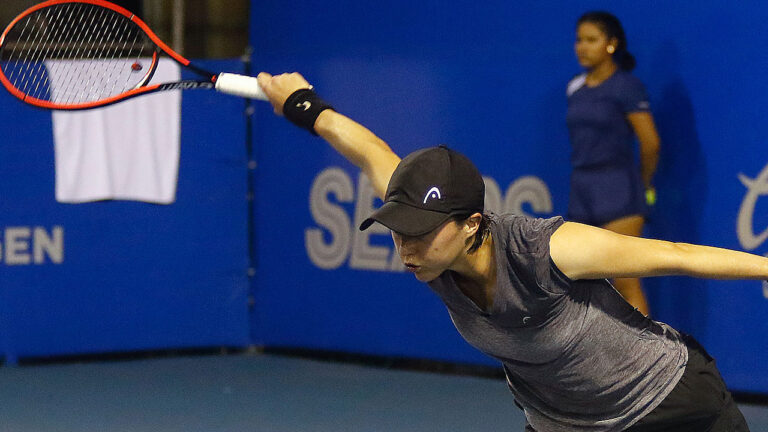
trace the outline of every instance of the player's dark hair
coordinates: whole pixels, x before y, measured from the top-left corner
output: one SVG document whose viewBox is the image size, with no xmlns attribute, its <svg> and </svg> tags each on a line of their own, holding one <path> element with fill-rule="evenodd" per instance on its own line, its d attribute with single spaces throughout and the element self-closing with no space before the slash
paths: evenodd
<svg viewBox="0 0 768 432">
<path fill-rule="evenodd" d="M 627 46 L 627 42 L 624 30 L 618 18 L 612 14 L 604 11 L 590 11 L 582 15 L 577 22 L 577 27 L 586 22 L 591 23 L 599 27 L 608 39 L 616 38 L 617 42 L 613 56 L 614 62 L 623 70 L 630 71 L 634 69 L 636 65 L 636 61 L 633 55 L 629 53 Z"/>
<path fill-rule="evenodd" d="M 483 243 L 486 238 L 490 235 L 490 218 L 487 214 L 483 213 L 481 221 L 478 229 L 475 235 L 471 245 L 467 252 L 470 254 L 478 250 Z M 473 215 L 471 214 L 460 215 L 454 215 L 452 218 L 454 222 L 459 223 L 464 221 Z"/>
</svg>

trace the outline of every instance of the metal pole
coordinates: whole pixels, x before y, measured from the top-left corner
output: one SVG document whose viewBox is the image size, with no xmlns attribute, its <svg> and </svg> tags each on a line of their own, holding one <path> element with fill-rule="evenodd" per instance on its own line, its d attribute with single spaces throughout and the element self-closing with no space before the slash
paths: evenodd
<svg viewBox="0 0 768 432">
<path fill-rule="evenodd" d="M 247 160 L 247 223 L 248 257 L 249 264 L 247 273 L 248 279 L 248 306 L 250 322 L 253 323 L 258 312 L 256 298 L 255 278 L 258 266 L 257 244 L 256 232 L 257 228 L 256 221 L 256 208 L 257 192 L 256 187 L 258 162 L 253 140 L 253 118 L 255 107 L 252 99 L 245 99 L 245 148 Z M 252 72 L 252 50 L 249 45 L 241 58 L 243 62 L 245 75 L 250 76 Z M 257 333 L 252 323 L 249 331 L 251 347 L 257 347 L 263 344 L 263 340 Z"/>
<path fill-rule="evenodd" d="M 184 17 L 184 0 L 174 0 L 173 4 L 172 27 L 172 31 L 173 49 L 180 54 L 184 54 L 184 27 L 185 22 Z"/>
<path fill-rule="evenodd" d="M 143 0 L 142 7 L 144 16 L 141 17 L 144 21 L 148 23 L 150 27 L 156 31 L 165 30 L 161 28 L 162 16 L 162 4 L 156 0 Z M 161 38 L 168 35 L 163 32 L 158 32 L 158 34 Z"/>
</svg>

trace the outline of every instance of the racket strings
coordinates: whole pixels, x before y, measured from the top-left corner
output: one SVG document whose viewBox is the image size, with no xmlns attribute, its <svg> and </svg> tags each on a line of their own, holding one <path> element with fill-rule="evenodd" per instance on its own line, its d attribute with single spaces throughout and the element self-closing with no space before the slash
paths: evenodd
<svg viewBox="0 0 768 432">
<path fill-rule="evenodd" d="M 78 8 L 73 7 L 69 9 L 68 14 L 64 21 L 65 24 L 61 26 L 60 31 L 54 35 L 53 40 L 70 40 L 75 27 L 79 24 L 72 18 Z M 68 82 L 78 76 L 82 75 L 75 73 L 78 68 L 73 65 L 62 71 L 59 63 L 52 61 L 48 61 L 47 65 L 52 71 L 52 76 L 62 77 L 63 82 Z M 79 49 L 70 51 L 69 55 L 62 53 L 62 60 L 72 60 L 79 57 Z M 44 57 L 48 59 L 55 58 L 51 53 L 52 44 L 46 51 Z M 46 83 L 48 78 L 46 75 Z"/>
<path fill-rule="evenodd" d="M 64 103 L 69 104 L 102 99 L 122 92 L 130 87 L 126 84 L 132 75 L 126 74 L 125 86 L 117 88 L 118 76 L 117 69 L 121 63 L 116 61 L 118 50 L 104 55 L 109 45 L 117 47 L 117 43 L 96 43 L 96 41 L 116 41 L 119 34 L 128 34 L 130 21 L 126 19 L 118 20 L 105 20 L 107 9 L 99 9 L 99 15 L 90 14 L 90 20 L 84 23 L 85 35 L 85 43 L 78 47 L 74 54 L 73 59 L 99 59 L 104 73 L 95 74 L 87 72 L 91 62 L 64 63 L 67 74 L 63 81 L 68 82 L 74 76 L 85 77 L 82 86 L 72 89 L 67 89 L 60 93 Z M 109 34 L 103 31 L 109 27 L 115 28 L 120 24 L 120 33 Z M 132 38 L 132 46 L 135 46 L 136 38 Z M 57 63 L 58 68 L 61 68 L 61 63 Z M 83 16 L 84 21 L 87 20 L 87 16 Z M 99 81 L 102 85 L 96 85 Z M 127 39 L 123 44 L 127 44 Z M 109 86 L 111 80 L 113 84 Z"/>
<path fill-rule="evenodd" d="M 91 20 L 86 20 L 84 27 L 85 31 L 85 44 L 78 47 L 77 57 L 81 57 L 85 59 L 96 58 L 102 58 L 95 55 L 94 50 L 94 42 L 96 34 L 93 27 L 96 27 L 96 14 L 89 14 Z M 80 91 L 80 95 L 85 99 L 85 93 L 91 89 L 96 90 L 98 89 L 93 86 L 92 80 L 95 78 L 93 74 L 88 74 L 83 68 L 83 63 L 77 65 L 77 71 L 80 75 L 85 77 L 82 87 L 75 89 Z M 77 98 L 77 95 L 66 95 L 68 96 L 65 102 L 70 103 L 73 98 Z M 81 47 L 84 52 L 80 52 Z"/>
<path fill-rule="evenodd" d="M 29 62 L 24 62 L 16 71 L 19 78 L 21 82 L 27 82 L 27 76 L 31 73 L 30 69 L 36 69 L 35 62 L 36 55 L 32 57 Z M 30 42 L 34 43 L 39 39 L 37 34 L 32 33 L 33 37 L 33 41 L 24 40 L 23 50 L 27 50 L 30 45 Z M 25 23 L 25 29 L 28 27 Z"/>
<path fill-rule="evenodd" d="M 22 18 L 8 31 L 0 49 L 0 68 L 7 79 L 16 89 L 28 96 L 58 104 L 73 105 L 99 101 L 128 91 L 146 83 L 151 71 L 151 58 L 155 49 L 154 45 L 139 27 L 128 18 L 110 9 L 86 3 L 63 3 L 40 9 Z"/>
<path fill-rule="evenodd" d="M 50 53 L 50 46 L 43 50 L 41 50 L 36 58 L 32 59 L 32 64 L 36 64 L 39 69 L 37 72 L 43 72 L 44 65 L 44 61 L 38 61 L 47 57 Z M 43 73 L 44 81 L 37 80 L 35 88 L 34 94 L 41 94 L 41 88 L 46 88 L 49 84 L 48 74 Z M 57 9 L 57 15 L 51 20 L 52 10 L 46 10 L 46 20 L 58 21 L 61 19 L 62 9 Z M 65 25 L 60 26 L 60 32 L 64 32 L 71 23 L 68 19 Z M 57 34 L 54 38 L 57 39 L 61 37 L 61 34 Z M 73 9 L 69 12 L 74 12 L 74 7 Z M 27 80 L 22 82 L 28 82 Z"/>
<path fill-rule="evenodd" d="M 29 94 L 29 86 L 35 83 L 38 92 L 33 95 L 40 95 L 39 87 L 48 83 L 48 75 L 44 73 L 45 68 L 44 59 L 48 58 L 52 45 L 42 45 L 45 31 L 34 31 L 34 28 L 39 27 L 47 28 L 44 23 L 51 22 L 64 22 L 63 26 L 57 26 L 52 32 L 52 40 L 62 40 L 62 31 L 72 23 L 72 15 L 77 8 L 73 7 L 69 11 L 69 15 L 64 21 L 60 20 L 63 9 L 56 8 L 58 15 L 56 20 L 50 19 L 54 9 L 48 8 L 43 10 L 44 18 L 25 20 L 24 29 L 14 45 L 14 52 L 11 61 L 16 59 L 16 48 L 21 45 L 20 62 L 10 64 L 12 71 L 9 77 L 12 83 L 23 92 Z M 25 38 L 24 34 L 28 28 L 30 23 L 34 24 Z M 44 80 L 32 79 L 36 76 L 40 76 Z M 34 46 L 38 46 L 42 49 L 32 50 Z"/>
</svg>

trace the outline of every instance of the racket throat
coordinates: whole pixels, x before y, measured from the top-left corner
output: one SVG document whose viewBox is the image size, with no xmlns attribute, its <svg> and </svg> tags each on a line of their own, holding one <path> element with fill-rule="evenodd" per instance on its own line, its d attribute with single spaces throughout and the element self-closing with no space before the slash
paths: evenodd
<svg viewBox="0 0 768 432">
<path fill-rule="evenodd" d="M 158 86 L 157 90 L 161 91 L 168 90 L 178 90 L 201 89 L 213 89 L 215 85 L 211 82 L 194 80 L 185 80 L 177 82 L 162 84 Z"/>
</svg>

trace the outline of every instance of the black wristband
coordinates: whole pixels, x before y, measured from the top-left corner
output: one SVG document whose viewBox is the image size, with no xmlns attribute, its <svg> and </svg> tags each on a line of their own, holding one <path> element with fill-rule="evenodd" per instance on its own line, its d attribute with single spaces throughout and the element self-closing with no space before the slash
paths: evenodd
<svg viewBox="0 0 768 432">
<path fill-rule="evenodd" d="M 286 118 L 296 125 L 307 130 L 313 134 L 318 135 L 314 129 L 314 124 L 321 112 L 327 109 L 332 109 L 334 108 L 318 97 L 316 93 L 311 89 L 300 89 L 291 94 L 286 100 L 283 107 L 283 113 Z"/>
</svg>

